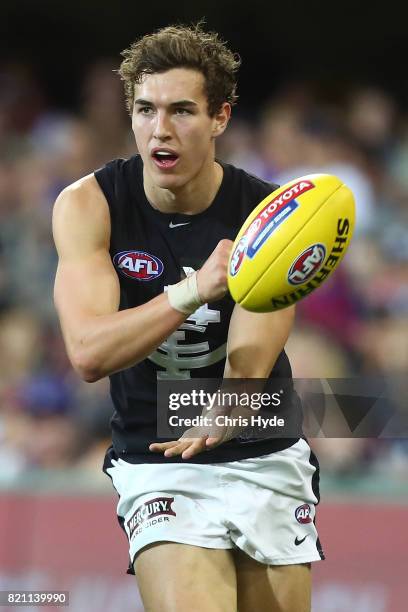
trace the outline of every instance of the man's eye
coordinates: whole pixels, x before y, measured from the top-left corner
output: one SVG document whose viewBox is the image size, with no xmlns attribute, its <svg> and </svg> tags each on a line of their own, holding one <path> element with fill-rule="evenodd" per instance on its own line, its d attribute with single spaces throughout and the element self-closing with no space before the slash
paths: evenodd
<svg viewBox="0 0 408 612">
<path fill-rule="evenodd" d="M 191 114 L 190 111 L 184 108 L 176 108 L 175 110 L 176 114 L 182 115 Z"/>
<path fill-rule="evenodd" d="M 144 114 L 149 114 L 154 110 L 150 107 L 140 107 L 138 111 L 139 113 Z"/>
</svg>

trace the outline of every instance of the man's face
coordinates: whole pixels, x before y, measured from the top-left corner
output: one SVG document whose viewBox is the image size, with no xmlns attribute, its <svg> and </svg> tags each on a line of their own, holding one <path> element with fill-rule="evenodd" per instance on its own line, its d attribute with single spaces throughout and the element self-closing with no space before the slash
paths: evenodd
<svg viewBox="0 0 408 612">
<path fill-rule="evenodd" d="M 230 107 L 225 103 L 219 113 L 214 117 L 208 116 L 207 99 L 204 89 L 204 76 L 199 71 L 182 68 L 175 68 L 163 73 L 157 73 L 145 76 L 143 82 L 135 86 L 135 99 L 132 118 L 132 126 L 138 149 L 144 163 L 145 171 L 154 184 L 161 188 L 177 190 L 196 177 L 207 164 L 212 162 L 214 154 L 214 138 L 224 131 L 229 117 Z"/>
</svg>

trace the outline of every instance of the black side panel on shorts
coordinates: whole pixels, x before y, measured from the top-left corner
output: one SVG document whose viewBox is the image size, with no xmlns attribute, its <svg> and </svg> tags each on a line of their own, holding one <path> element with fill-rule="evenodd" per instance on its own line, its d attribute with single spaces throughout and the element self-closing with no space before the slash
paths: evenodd
<svg viewBox="0 0 408 612">
<path fill-rule="evenodd" d="M 310 456 L 309 461 L 311 465 L 315 467 L 315 471 L 312 477 L 312 488 L 313 492 L 317 499 L 317 505 L 320 501 L 320 488 L 319 484 L 320 480 L 320 468 L 318 460 L 311 448 L 310 452 Z M 319 554 L 323 561 L 325 557 L 319 537 L 318 536 L 316 543 L 316 547 Z M 316 526 L 316 519 L 313 520 Z"/>
</svg>

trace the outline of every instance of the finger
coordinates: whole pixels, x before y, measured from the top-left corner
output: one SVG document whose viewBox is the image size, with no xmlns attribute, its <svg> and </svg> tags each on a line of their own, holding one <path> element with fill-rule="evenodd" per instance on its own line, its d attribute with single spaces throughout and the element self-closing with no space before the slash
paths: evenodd
<svg viewBox="0 0 408 612">
<path fill-rule="evenodd" d="M 204 451 L 206 448 L 205 440 L 204 438 L 200 438 L 200 439 L 195 440 L 188 448 L 183 451 L 182 455 L 182 459 L 189 459 L 200 452 Z"/>
<path fill-rule="evenodd" d="M 179 443 L 178 439 L 177 441 L 173 441 L 164 443 L 153 443 L 149 445 L 149 450 L 153 452 L 163 452 L 169 448 L 173 447 Z"/>
<path fill-rule="evenodd" d="M 206 445 L 207 449 L 217 445 L 221 443 L 223 439 L 222 436 L 217 436 L 219 437 L 211 437 L 207 438 L 206 443 Z"/>
<path fill-rule="evenodd" d="M 188 447 L 189 443 L 186 443 L 186 441 L 179 441 L 178 444 L 168 449 L 164 452 L 164 456 L 167 457 L 171 457 L 179 455 Z"/>
</svg>

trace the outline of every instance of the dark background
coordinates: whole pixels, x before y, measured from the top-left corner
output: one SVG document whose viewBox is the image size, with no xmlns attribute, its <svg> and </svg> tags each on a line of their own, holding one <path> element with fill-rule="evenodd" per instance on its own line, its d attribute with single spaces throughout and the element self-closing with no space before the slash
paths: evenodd
<svg viewBox="0 0 408 612">
<path fill-rule="evenodd" d="M 243 58 L 239 84 L 241 110 L 248 112 L 289 81 L 305 79 L 325 98 L 340 99 L 352 84 L 376 84 L 392 92 L 403 105 L 407 96 L 406 62 L 408 46 L 406 21 L 401 5 L 391 2 L 307 2 L 252 0 L 245 2 L 230 0 L 193 0 L 186 6 L 171 0 L 148 2 L 121 0 L 63 0 L 57 1 L 3 0 L 0 23 L 0 56 L 3 62 L 29 62 L 44 88 L 51 104 L 65 107 L 78 105 L 78 86 L 87 67 L 94 59 L 111 58 L 120 63 L 120 51 L 140 35 L 175 22 L 188 23 L 204 17 L 209 28 L 217 30 Z"/>
</svg>

